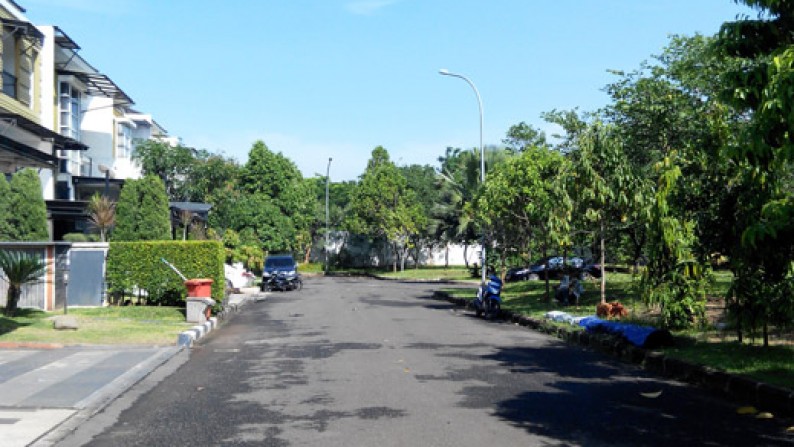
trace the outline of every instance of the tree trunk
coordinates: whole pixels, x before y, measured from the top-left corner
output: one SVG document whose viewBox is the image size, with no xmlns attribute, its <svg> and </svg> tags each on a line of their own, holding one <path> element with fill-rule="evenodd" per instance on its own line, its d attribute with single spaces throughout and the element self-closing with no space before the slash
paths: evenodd
<svg viewBox="0 0 794 447">
<path fill-rule="evenodd" d="M 21 293 L 20 287 L 13 284 L 10 284 L 7 293 L 7 303 L 5 309 L 5 316 L 10 317 L 15 317 L 18 306 L 18 303 Z"/>
<path fill-rule="evenodd" d="M 545 285 L 545 299 L 547 303 L 551 302 L 550 288 L 549 275 L 549 271 L 548 273 L 549 267 L 547 249 L 547 240 L 544 240 L 542 249 L 543 253 L 544 263 L 545 263 L 544 267 Z"/>
<path fill-rule="evenodd" d="M 468 254 L 468 243 L 465 243 L 464 246 L 464 258 L 465 266 L 467 270 L 469 269 Z"/>
<path fill-rule="evenodd" d="M 604 224 L 602 219 L 600 225 L 600 263 L 602 272 L 601 277 L 600 291 L 601 293 L 601 304 L 606 303 L 606 296 L 605 292 L 606 288 L 606 280 L 605 257 L 605 249 L 604 228 Z"/>
<path fill-rule="evenodd" d="M 445 268 L 449 268 L 449 246 L 448 242 L 445 242 Z"/>
</svg>

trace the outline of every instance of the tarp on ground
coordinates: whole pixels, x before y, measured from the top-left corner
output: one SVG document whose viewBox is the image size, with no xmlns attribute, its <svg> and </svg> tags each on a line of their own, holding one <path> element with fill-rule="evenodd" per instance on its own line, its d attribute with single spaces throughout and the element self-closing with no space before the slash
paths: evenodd
<svg viewBox="0 0 794 447">
<path fill-rule="evenodd" d="M 646 348 L 654 348 L 672 344 L 672 336 L 669 331 L 648 326 L 639 325 L 630 323 L 623 323 L 616 321 L 604 320 L 594 316 L 584 318 L 579 321 L 579 325 L 583 327 L 589 332 L 597 332 L 613 334 L 623 337 L 635 346 Z"/>
</svg>

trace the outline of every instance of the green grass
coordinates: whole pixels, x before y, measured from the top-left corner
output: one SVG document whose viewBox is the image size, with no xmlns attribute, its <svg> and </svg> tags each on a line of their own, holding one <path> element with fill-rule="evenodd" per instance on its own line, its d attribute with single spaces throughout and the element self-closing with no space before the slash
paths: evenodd
<svg viewBox="0 0 794 447">
<path fill-rule="evenodd" d="M 53 343 L 65 345 L 86 344 L 125 344 L 170 345 L 175 344 L 178 334 L 193 326 L 185 321 L 184 308 L 170 307 L 127 306 L 123 307 L 81 308 L 69 309 L 68 314 L 77 317 L 79 330 L 54 330 L 52 318 L 63 312 L 47 312 L 25 309 L 21 310 L 15 318 L 0 317 L 0 342 L 24 342 Z"/>
<path fill-rule="evenodd" d="M 420 269 L 412 268 L 407 268 L 403 271 L 394 272 L 392 271 L 382 271 L 376 272 L 381 276 L 389 278 L 393 278 L 411 280 L 469 280 L 476 281 L 477 279 L 471 277 L 470 271 L 463 267 L 425 267 Z"/>
<path fill-rule="evenodd" d="M 794 345 L 791 341 L 766 348 L 748 343 L 740 344 L 729 337 L 719 338 L 715 329 L 707 327 L 672 332 L 678 342 L 676 346 L 663 349 L 666 355 L 698 364 L 714 367 L 731 373 L 742 374 L 767 383 L 794 389 Z M 503 289 L 503 309 L 540 319 L 549 311 L 560 310 L 576 316 L 594 315 L 596 306 L 600 301 L 600 284 L 598 279 L 585 282 L 585 292 L 578 306 L 562 306 L 553 299 L 554 288 L 560 281 L 550 281 L 551 302 L 545 300 L 545 281 L 508 282 Z M 607 301 L 619 300 L 629 311 L 628 320 L 644 324 L 654 325 L 653 313 L 637 296 L 632 284 L 631 274 L 609 272 L 607 276 Z M 725 295 L 730 285 L 731 277 L 730 272 L 715 272 L 715 280 L 707 292 L 710 296 L 721 297 Z M 444 289 L 454 297 L 471 298 L 475 297 L 476 287 L 466 288 Z"/>
</svg>

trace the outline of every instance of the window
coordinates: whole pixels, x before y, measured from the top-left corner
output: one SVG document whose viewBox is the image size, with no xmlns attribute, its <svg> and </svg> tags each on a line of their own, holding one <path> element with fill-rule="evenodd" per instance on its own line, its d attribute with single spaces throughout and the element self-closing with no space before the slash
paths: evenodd
<svg viewBox="0 0 794 447">
<path fill-rule="evenodd" d="M 80 120 L 81 92 L 74 86 L 68 82 L 60 82 L 59 102 L 60 118 L 60 134 L 72 138 L 78 141 L 80 140 Z"/>
<path fill-rule="evenodd" d="M 2 71 L 3 81 L 2 92 L 11 97 L 16 99 L 17 81 L 16 73 L 17 59 L 16 49 L 17 47 L 17 39 L 15 33 L 4 33 L 2 44 L 3 51 L 2 54 Z"/>
<path fill-rule="evenodd" d="M 120 158 L 131 158 L 133 147 L 132 128 L 127 122 L 117 122 L 117 151 L 116 156 Z"/>
</svg>

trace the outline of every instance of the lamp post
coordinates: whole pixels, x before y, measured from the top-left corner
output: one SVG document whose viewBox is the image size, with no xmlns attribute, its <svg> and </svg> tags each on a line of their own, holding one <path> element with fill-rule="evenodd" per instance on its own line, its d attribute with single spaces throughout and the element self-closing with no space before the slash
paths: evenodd
<svg viewBox="0 0 794 447">
<path fill-rule="evenodd" d="M 446 69 L 440 69 L 439 74 L 446 76 L 456 77 L 465 81 L 474 91 L 478 102 L 479 114 L 479 143 L 481 163 L 481 184 L 485 184 L 485 157 L 483 143 L 483 108 L 481 98 L 478 90 L 475 85 L 470 79 L 463 75 L 451 72 Z M 486 280 L 486 258 L 485 235 L 485 230 L 483 227 L 483 233 L 481 237 L 481 277 L 483 284 Z"/>
<path fill-rule="evenodd" d="M 328 160 L 326 179 L 326 184 L 325 207 L 326 223 L 325 246 L 325 272 L 328 273 L 328 244 L 330 236 L 329 229 L 329 191 L 330 171 L 330 167 L 332 160 L 330 156 Z"/>
</svg>

